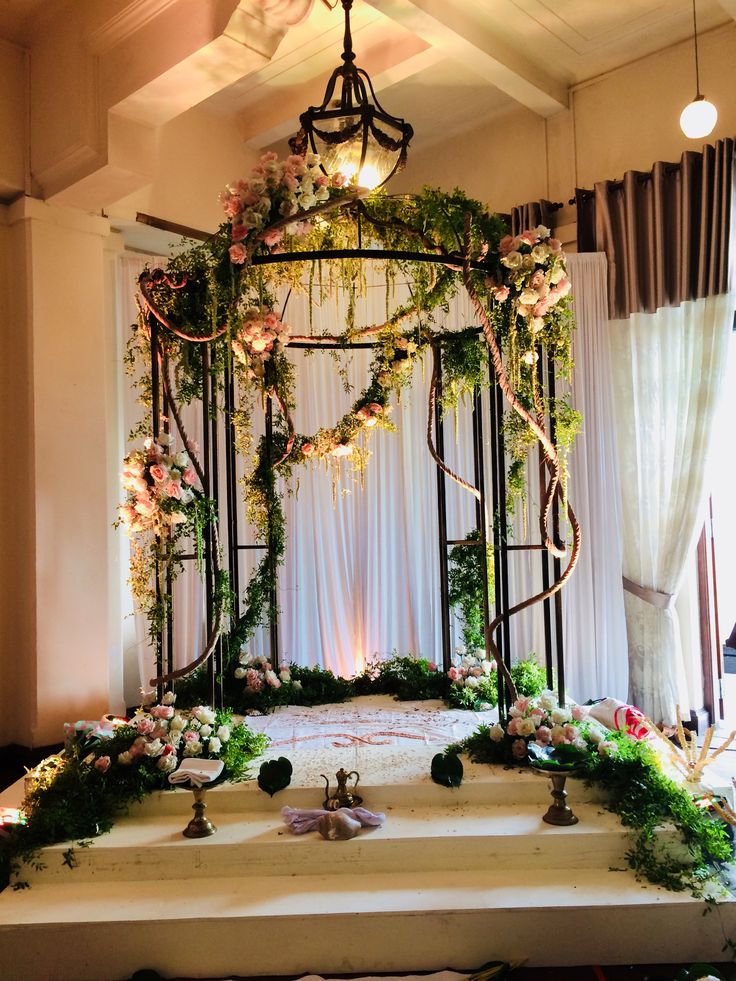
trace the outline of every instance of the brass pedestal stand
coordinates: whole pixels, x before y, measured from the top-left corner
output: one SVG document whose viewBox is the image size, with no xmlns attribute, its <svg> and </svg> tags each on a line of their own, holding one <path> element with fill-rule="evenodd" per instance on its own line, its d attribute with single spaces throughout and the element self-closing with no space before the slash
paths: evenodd
<svg viewBox="0 0 736 981">
<path fill-rule="evenodd" d="M 193 787 L 194 803 L 192 806 L 194 812 L 194 816 L 182 833 L 186 838 L 201 838 L 209 836 L 215 833 L 217 829 L 205 816 L 206 805 L 204 801 L 205 793 L 205 787 Z"/>
<path fill-rule="evenodd" d="M 539 770 L 538 772 L 542 773 L 550 779 L 552 785 L 551 794 L 553 802 L 543 816 L 544 822 L 557 826 L 570 826 L 578 823 L 578 819 L 566 802 L 567 794 L 565 787 L 566 781 L 569 771 L 556 772 Z"/>
</svg>

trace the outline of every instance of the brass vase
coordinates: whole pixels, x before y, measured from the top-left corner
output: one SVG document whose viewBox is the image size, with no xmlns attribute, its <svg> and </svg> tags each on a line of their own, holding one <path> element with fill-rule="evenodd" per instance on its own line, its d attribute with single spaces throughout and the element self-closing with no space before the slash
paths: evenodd
<svg viewBox="0 0 736 981">
<path fill-rule="evenodd" d="M 206 805 L 204 800 L 206 791 L 204 787 L 193 787 L 194 803 L 192 806 L 194 812 L 194 816 L 182 833 L 186 838 L 201 838 L 209 836 L 215 833 L 217 829 L 209 820 L 205 815 Z"/>
<path fill-rule="evenodd" d="M 577 824 L 579 820 L 567 803 L 567 794 L 565 786 L 569 771 L 546 771 L 540 770 L 539 772 L 548 777 L 551 783 L 551 795 L 554 800 L 543 817 L 544 822 L 557 826 L 569 826 Z"/>
</svg>

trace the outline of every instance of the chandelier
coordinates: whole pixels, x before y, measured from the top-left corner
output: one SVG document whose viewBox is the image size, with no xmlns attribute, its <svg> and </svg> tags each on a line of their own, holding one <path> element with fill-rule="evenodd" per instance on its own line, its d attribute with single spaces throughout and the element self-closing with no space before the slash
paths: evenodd
<svg viewBox="0 0 736 981">
<path fill-rule="evenodd" d="M 350 26 L 350 12 L 353 0 L 341 0 L 345 16 L 343 63 L 330 76 L 321 106 L 308 108 L 300 117 L 301 131 L 289 141 L 293 152 L 303 154 L 309 150 L 320 155 L 322 170 L 328 175 L 342 174 L 346 181 L 363 188 L 374 189 L 384 184 L 405 165 L 408 146 L 413 135 L 413 127 L 402 119 L 391 116 L 379 103 L 368 73 L 355 65 Z"/>
</svg>

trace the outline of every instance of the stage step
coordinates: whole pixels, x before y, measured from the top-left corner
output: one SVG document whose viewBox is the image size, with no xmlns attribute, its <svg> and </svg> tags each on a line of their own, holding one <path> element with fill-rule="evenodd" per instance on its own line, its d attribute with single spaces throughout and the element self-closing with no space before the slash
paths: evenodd
<svg viewBox="0 0 736 981">
<path fill-rule="evenodd" d="M 25 981 L 99 981 L 126 978 L 144 966 L 170 977 L 222 977 L 260 975 L 432 970 L 446 966 L 465 970 L 495 958 L 524 960 L 533 965 L 566 965 L 599 963 L 687 962 L 718 957 L 725 938 L 736 931 L 736 908 L 733 903 L 721 904 L 707 917 L 702 902 L 637 882 L 630 873 L 601 870 L 517 870 L 513 872 L 472 871 L 301 875 L 174 879 L 163 881 L 41 883 L 26 891 L 0 895 L 0 959 L 4 977 Z M 324 844 L 329 870 L 341 862 L 341 854 L 354 843 Z"/>
</svg>

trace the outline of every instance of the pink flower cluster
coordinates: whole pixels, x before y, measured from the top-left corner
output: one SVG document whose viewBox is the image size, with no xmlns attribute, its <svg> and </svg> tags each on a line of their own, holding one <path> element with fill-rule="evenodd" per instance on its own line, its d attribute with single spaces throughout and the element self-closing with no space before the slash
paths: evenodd
<svg viewBox="0 0 736 981">
<path fill-rule="evenodd" d="M 560 707 L 555 693 L 546 690 L 537 698 L 521 697 L 514 702 L 509 711 L 509 718 L 505 728 L 499 722 L 490 729 L 490 739 L 496 743 L 511 739 L 511 756 L 520 762 L 526 761 L 528 755 L 527 744 L 534 741 L 539 747 L 570 745 L 582 751 L 616 752 L 616 744 L 606 740 L 607 731 L 602 725 L 589 717 L 589 710 L 583 706 Z"/>
<path fill-rule="evenodd" d="M 237 332 L 237 336 L 232 342 L 233 352 L 240 362 L 248 368 L 251 375 L 260 377 L 262 370 L 262 363 L 271 357 L 272 352 L 281 350 L 288 344 L 291 327 L 281 321 L 277 314 L 264 305 L 260 308 L 252 307 L 244 309 L 242 323 Z"/>
<path fill-rule="evenodd" d="M 321 171 L 318 155 L 308 153 L 304 156 L 292 155 L 280 162 L 276 153 L 268 152 L 261 156 L 259 163 L 254 167 L 249 178 L 229 185 L 220 197 L 226 215 L 230 222 L 232 244 L 229 250 L 230 260 L 235 264 L 244 264 L 248 254 L 246 243 L 260 241 L 271 248 L 279 246 L 286 228 L 272 229 L 268 227 L 281 220 L 309 210 L 330 198 L 330 187 L 341 188 L 345 182 L 341 174 L 330 179 Z M 294 234 L 303 234 L 307 229 L 304 224 L 295 222 L 286 227 Z"/>
<path fill-rule="evenodd" d="M 506 268 L 505 283 L 492 289 L 495 300 L 502 303 L 512 300 L 516 315 L 527 321 L 532 336 L 544 327 L 544 316 L 571 291 L 560 239 L 552 237 L 549 229 L 539 224 L 534 230 L 526 230 L 516 237 L 506 236 L 500 241 L 501 264 Z M 530 356 L 526 363 L 533 363 L 534 358 Z"/>
<path fill-rule="evenodd" d="M 379 403 L 375 402 L 371 402 L 360 407 L 355 413 L 355 418 L 364 426 L 368 428 L 375 426 L 378 422 L 385 412 L 385 407 Z"/>
<path fill-rule="evenodd" d="M 482 679 L 490 677 L 495 668 L 495 662 L 487 660 L 485 650 L 480 649 L 474 654 L 467 654 L 462 647 L 456 650 L 453 666 L 448 670 L 448 676 L 453 683 L 459 687 L 478 688 Z"/>
<path fill-rule="evenodd" d="M 124 459 L 120 480 L 128 494 L 127 502 L 119 506 L 120 517 L 129 534 L 152 531 L 160 535 L 164 529 L 187 520 L 187 506 L 201 493 L 197 475 L 186 452 L 170 453 L 171 437 L 162 433 L 156 439 L 146 438 L 144 451 L 134 451 Z"/>
<path fill-rule="evenodd" d="M 235 669 L 234 674 L 237 679 L 245 681 L 246 688 L 253 693 L 258 693 L 266 687 L 277 689 L 283 684 L 291 683 L 300 688 L 299 682 L 292 682 L 289 666 L 282 666 L 278 673 L 273 669 L 271 662 L 262 656 L 250 656 L 245 652 L 240 655 L 239 662 L 239 667 Z"/>
</svg>

